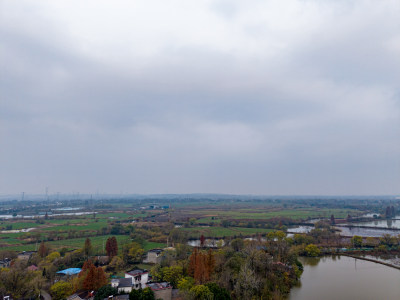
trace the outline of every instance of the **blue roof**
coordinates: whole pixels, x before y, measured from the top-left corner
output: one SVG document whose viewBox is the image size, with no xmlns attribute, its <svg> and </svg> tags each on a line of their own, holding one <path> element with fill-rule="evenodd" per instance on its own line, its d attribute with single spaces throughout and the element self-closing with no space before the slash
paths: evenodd
<svg viewBox="0 0 400 300">
<path fill-rule="evenodd" d="M 56 272 L 59 274 L 69 275 L 73 275 L 77 274 L 81 272 L 81 268 L 70 268 Z"/>
</svg>

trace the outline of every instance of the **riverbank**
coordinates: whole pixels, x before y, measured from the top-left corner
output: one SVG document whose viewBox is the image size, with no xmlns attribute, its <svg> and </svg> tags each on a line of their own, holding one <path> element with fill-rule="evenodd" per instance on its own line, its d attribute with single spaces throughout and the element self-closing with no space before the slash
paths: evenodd
<svg viewBox="0 0 400 300">
<path fill-rule="evenodd" d="M 386 263 L 382 261 L 377 260 L 364 257 L 360 256 L 358 256 L 350 254 L 341 254 L 339 255 L 346 256 L 357 259 L 368 261 L 384 265 L 390 267 L 400 270 L 400 267 L 392 264 Z"/>
</svg>

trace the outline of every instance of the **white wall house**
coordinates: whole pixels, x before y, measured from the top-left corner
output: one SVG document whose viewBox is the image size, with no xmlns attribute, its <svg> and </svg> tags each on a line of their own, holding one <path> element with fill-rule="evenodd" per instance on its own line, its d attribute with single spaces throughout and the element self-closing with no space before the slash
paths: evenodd
<svg viewBox="0 0 400 300">
<path fill-rule="evenodd" d="M 149 279 L 148 276 L 149 274 L 147 270 L 139 269 L 135 269 L 131 271 L 125 273 L 125 278 L 132 278 L 132 282 L 133 286 L 134 289 L 145 288 L 147 283 Z"/>
</svg>

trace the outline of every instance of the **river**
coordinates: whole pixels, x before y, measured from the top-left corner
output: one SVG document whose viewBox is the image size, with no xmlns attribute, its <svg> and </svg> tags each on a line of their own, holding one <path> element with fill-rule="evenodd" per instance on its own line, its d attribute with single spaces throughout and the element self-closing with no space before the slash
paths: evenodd
<svg viewBox="0 0 400 300">
<path fill-rule="evenodd" d="M 304 266 L 304 271 L 301 277 L 301 282 L 299 286 L 293 288 L 289 296 L 289 300 L 304 300 L 317 299 L 332 300 L 336 299 L 347 300 L 361 299 L 366 300 L 371 299 L 377 299 L 396 300 L 400 299 L 400 270 L 372 262 L 352 258 L 344 256 L 327 256 L 320 258 L 300 258 Z"/>
</svg>

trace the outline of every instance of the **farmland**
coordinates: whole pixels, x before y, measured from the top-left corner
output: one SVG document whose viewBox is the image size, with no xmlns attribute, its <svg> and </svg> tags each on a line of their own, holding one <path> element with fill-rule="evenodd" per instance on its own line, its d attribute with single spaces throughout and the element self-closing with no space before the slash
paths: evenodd
<svg viewBox="0 0 400 300">
<path fill-rule="evenodd" d="M 365 201 L 358 199 L 340 200 L 275 198 L 257 199 L 250 198 L 214 199 L 209 198 L 195 199 L 188 198 L 181 199 L 112 199 L 108 201 L 82 200 L 69 200 L 61 203 L 47 202 L 8 202 L 0 203 L 0 215 L 14 214 L 14 217 L 0 219 L 0 244 L 2 248 L 15 251 L 34 250 L 42 240 L 55 249 L 65 248 L 71 250 L 82 248 L 85 238 L 90 237 L 95 251 L 100 254 L 104 253 L 104 240 L 112 236 L 116 236 L 118 243 L 122 245 L 136 239 L 140 241 L 144 249 L 165 246 L 173 231 L 175 236 L 179 235 L 186 239 L 197 239 L 202 235 L 208 238 L 221 238 L 248 237 L 265 234 L 276 229 L 284 230 L 289 226 L 317 218 L 328 218 L 333 215 L 337 218 L 345 218 L 350 215 L 357 216 L 369 211 L 380 209 L 381 201 Z M 30 232 L 17 232 L 17 231 L 30 228 Z M 63 215 L 59 213 L 67 209 L 72 209 Z M 34 216 L 29 219 L 17 216 Z"/>
</svg>

